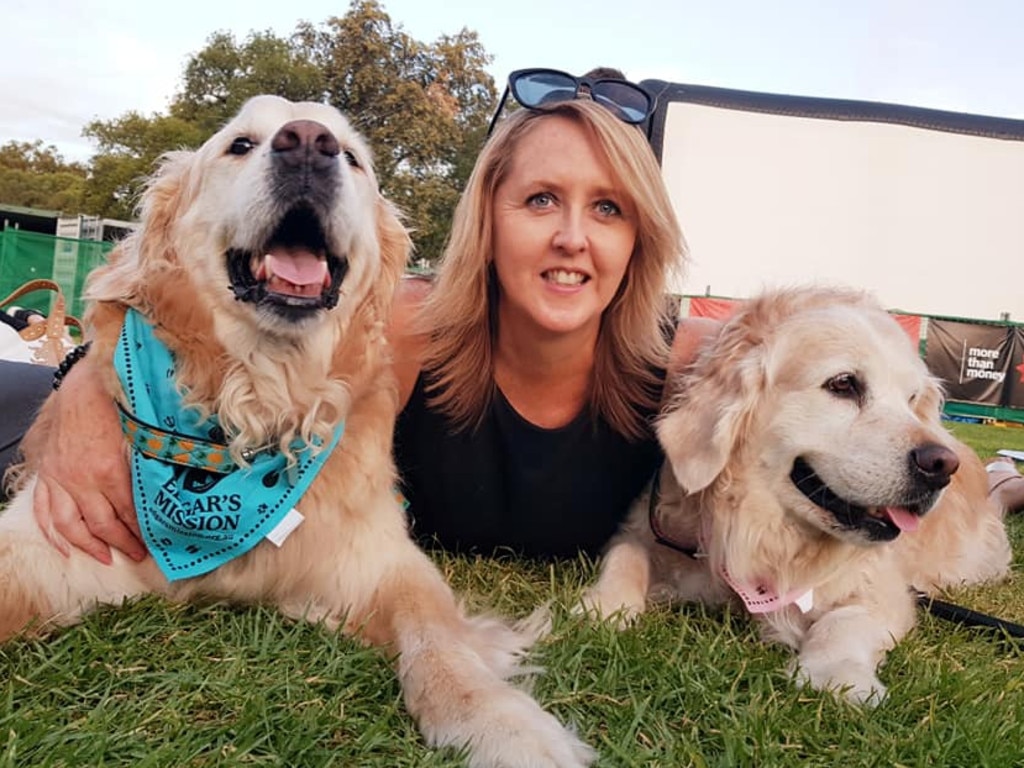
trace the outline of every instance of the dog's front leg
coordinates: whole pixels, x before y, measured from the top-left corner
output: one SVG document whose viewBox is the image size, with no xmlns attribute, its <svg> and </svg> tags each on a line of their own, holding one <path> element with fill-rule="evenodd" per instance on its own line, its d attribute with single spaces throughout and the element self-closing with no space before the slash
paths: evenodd
<svg viewBox="0 0 1024 768">
<path fill-rule="evenodd" d="M 396 551 L 392 566 L 384 573 L 374 599 L 373 612 L 363 626 L 363 634 L 373 642 L 393 648 L 398 654 L 398 672 L 406 704 L 430 745 L 466 748 L 470 766 L 495 767 L 572 768 L 591 764 L 593 752 L 526 694 L 502 679 L 519 671 L 519 662 L 531 639 L 492 619 L 466 617 L 458 607 L 453 594 L 430 559 L 410 541 Z"/>
<path fill-rule="evenodd" d="M 797 666 L 797 676 L 800 681 L 818 690 L 830 690 L 843 696 L 854 703 L 876 705 L 885 698 L 886 688 L 877 677 L 876 671 L 886 654 L 909 630 L 914 623 L 913 604 L 908 594 L 905 605 L 893 605 L 888 612 L 879 611 L 878 607 L 857 603 L 844 605 L 827 612 L 811 624 L 800 645 Z"/>
<path fill-rule="evenodd" d="M 601 620 L 615 619 L 621 626 L 626 626 L 644 612 L 651 579 L 651 568 L 650 555 L 643 543 L 626 534 L 614 540 L 602 559 L 600 571 L 597 581 L 585 591 L 581 599 L 580 611 L 594 614 Z"/>
<path fill-rule="evenodd" d="M 6 639 L 28 628 L 36 632 L 76 623 L 84 613 L 98 603 L 119 604 L 128 598 L 154 591 L 162 581 L 151 559 L 137 564 L 115 551 L 112 565 L 104 565 L 75 547 L 70 548 L 69 556 L 65 557 L 47 542 L 32 513 L 33 478 L 0 515 L 0 640 Z"/>
</svg>

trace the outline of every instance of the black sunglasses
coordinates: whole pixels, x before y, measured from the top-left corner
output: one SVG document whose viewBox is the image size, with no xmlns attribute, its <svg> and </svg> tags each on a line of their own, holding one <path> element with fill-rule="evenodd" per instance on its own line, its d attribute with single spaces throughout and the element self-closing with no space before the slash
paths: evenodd
<svg viewBox="0 0 1024 768">
<path fill-rule="evenodd" d="M 506 88 L 488 127 L 487 136 L 491 134 L 504 108 L 510 93 L 518 103 L 527 108 L 535 108 L 545 104 L 583 98 L 589 98 L 608 109 L 621 120 L 630 124 L 639 124 L 645 121 L 654 110 L 655 98 L 639 85 L 620 79 L 602 78 L 598 79 L 578 78 L 562 71 L 540 68 L 515 70 L 509 76 Z"/>
</svg>

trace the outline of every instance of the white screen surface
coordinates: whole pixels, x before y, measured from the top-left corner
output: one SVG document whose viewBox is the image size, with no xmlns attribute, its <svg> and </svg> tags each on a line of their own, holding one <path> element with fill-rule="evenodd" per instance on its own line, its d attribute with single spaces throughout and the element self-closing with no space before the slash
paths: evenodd
<svg viewBox="0 0 1024 768">
<path fill-rule="evenodd" d="M 849 285 L 870 290 L 886 307 L 914 313 L 997 320 L 1006 312 L 1012 320 L 1024 322 L 1024 143 L 896 124 L 780 115 L 675 101 L 667 105 L 662 148 L 663 173 L 690 248 L 691 260 L 684 283 L 673 287 L 678 293 L 746 298 L 764 287 L 813 283 Z"/>
</svg>

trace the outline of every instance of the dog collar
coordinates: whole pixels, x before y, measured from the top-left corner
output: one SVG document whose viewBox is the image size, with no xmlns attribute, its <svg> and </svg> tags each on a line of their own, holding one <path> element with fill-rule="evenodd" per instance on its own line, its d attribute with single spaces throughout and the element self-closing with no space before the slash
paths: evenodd
<svg viewBox="0 0 1024 768">
<path fill-rule="evenodd" d="M 239 468 L 231 457 L 227 445 L 193 436 L 186 436 L 165 430 L 141 420 L 118 403 L 119 414 L 123 433 L 136 451 L 150 458 L 182 466 L 195 468 L 216 473 L 229 473 Z M 243 458 L 250 460 L 254 454 L 251 453 Z"/>
<path fill-rule="evenodd" d="M 652 479 L 648 507 L 648 523 L 656 543 L 683 554 L 692 559 L 698 559 L 707 556 L 701 551 L 699 543 L 691 546 L 679 542 L 667 535 L 661 526 L 657 511 L 658 502 L 660 498 L 660 478 L 664 462 L 657 467 Z"/>
<path fill-rule="evenodd" d="M 778 595 L 775 591 L 762 584 L 750 586 L 742 585 L 733 578 L 727 568 L 723 566 L 721 572 L 722 577 L 743 602 L 748 611 L 752 614 L 762 614 L 774 612 L 795 604 L 803 614 L 813 609 L 813 589 L 802 590 L 798 589 L 791 591 L 783 596 Z"/>
<path fill-rule="evenodd" d="M 813 608 L 813 590 L 794 590 L 781 597 L 765 585 L 744 586 L 736 581 L 724 566 L 720 572 L 723 579 L 741 599 L 750 614 L 762 614 L 776 611 L 794 603 L 804 614 Z M 652 479 L 648 509 L 648 522 L 656 543 L 694 559 L 706 558 L 707 554 L 703 550 L 700 541 L 692 546 L 683 544 L 668 536 L 662 528 L 657 512 L 657 504 L 660 497 L 660 479 L 662 466 L 659 466 Z M 699 538 L 706 540 L 708 534 L 707 525 L 702 523 L 702 534 Z"/>
</svg>

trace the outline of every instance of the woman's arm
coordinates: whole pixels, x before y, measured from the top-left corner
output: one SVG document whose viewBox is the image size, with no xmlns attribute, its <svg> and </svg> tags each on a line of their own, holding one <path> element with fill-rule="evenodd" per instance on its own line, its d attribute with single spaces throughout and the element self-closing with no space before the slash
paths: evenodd
<svg viewBox="0 0 1024 768">
<path fill-rule="evenodd" d="M 67 374 L 60 389 L 50 397 L 36 422 L 23 439 L 22 450 L 38 477 L 34 495 L 34 511 L 38 524 L 52 545 L 67 555 L 71 544 L 106 564 L 112 563 L 110 548 L 114 547 L 135 560 L 142 560 L 147 553 L 140 534 L 133 504 L 130 475 L 121 429 L 115 406 L 90 358 L 86 357 Z"/>
<path fill-rule="evenodd" d="M 427 339 L 416 326 L 416 318 L 423 303 L 429 295 L 433 285 L 429 279 L 417 277 L 405 277 L 400 281 L 396 294 L 388 336 L 393 352 L 394 367 L 399 389 L 399 411 L 403 410 L 413 391 L 422 366 L 422 357 Z"/>
</svg>

